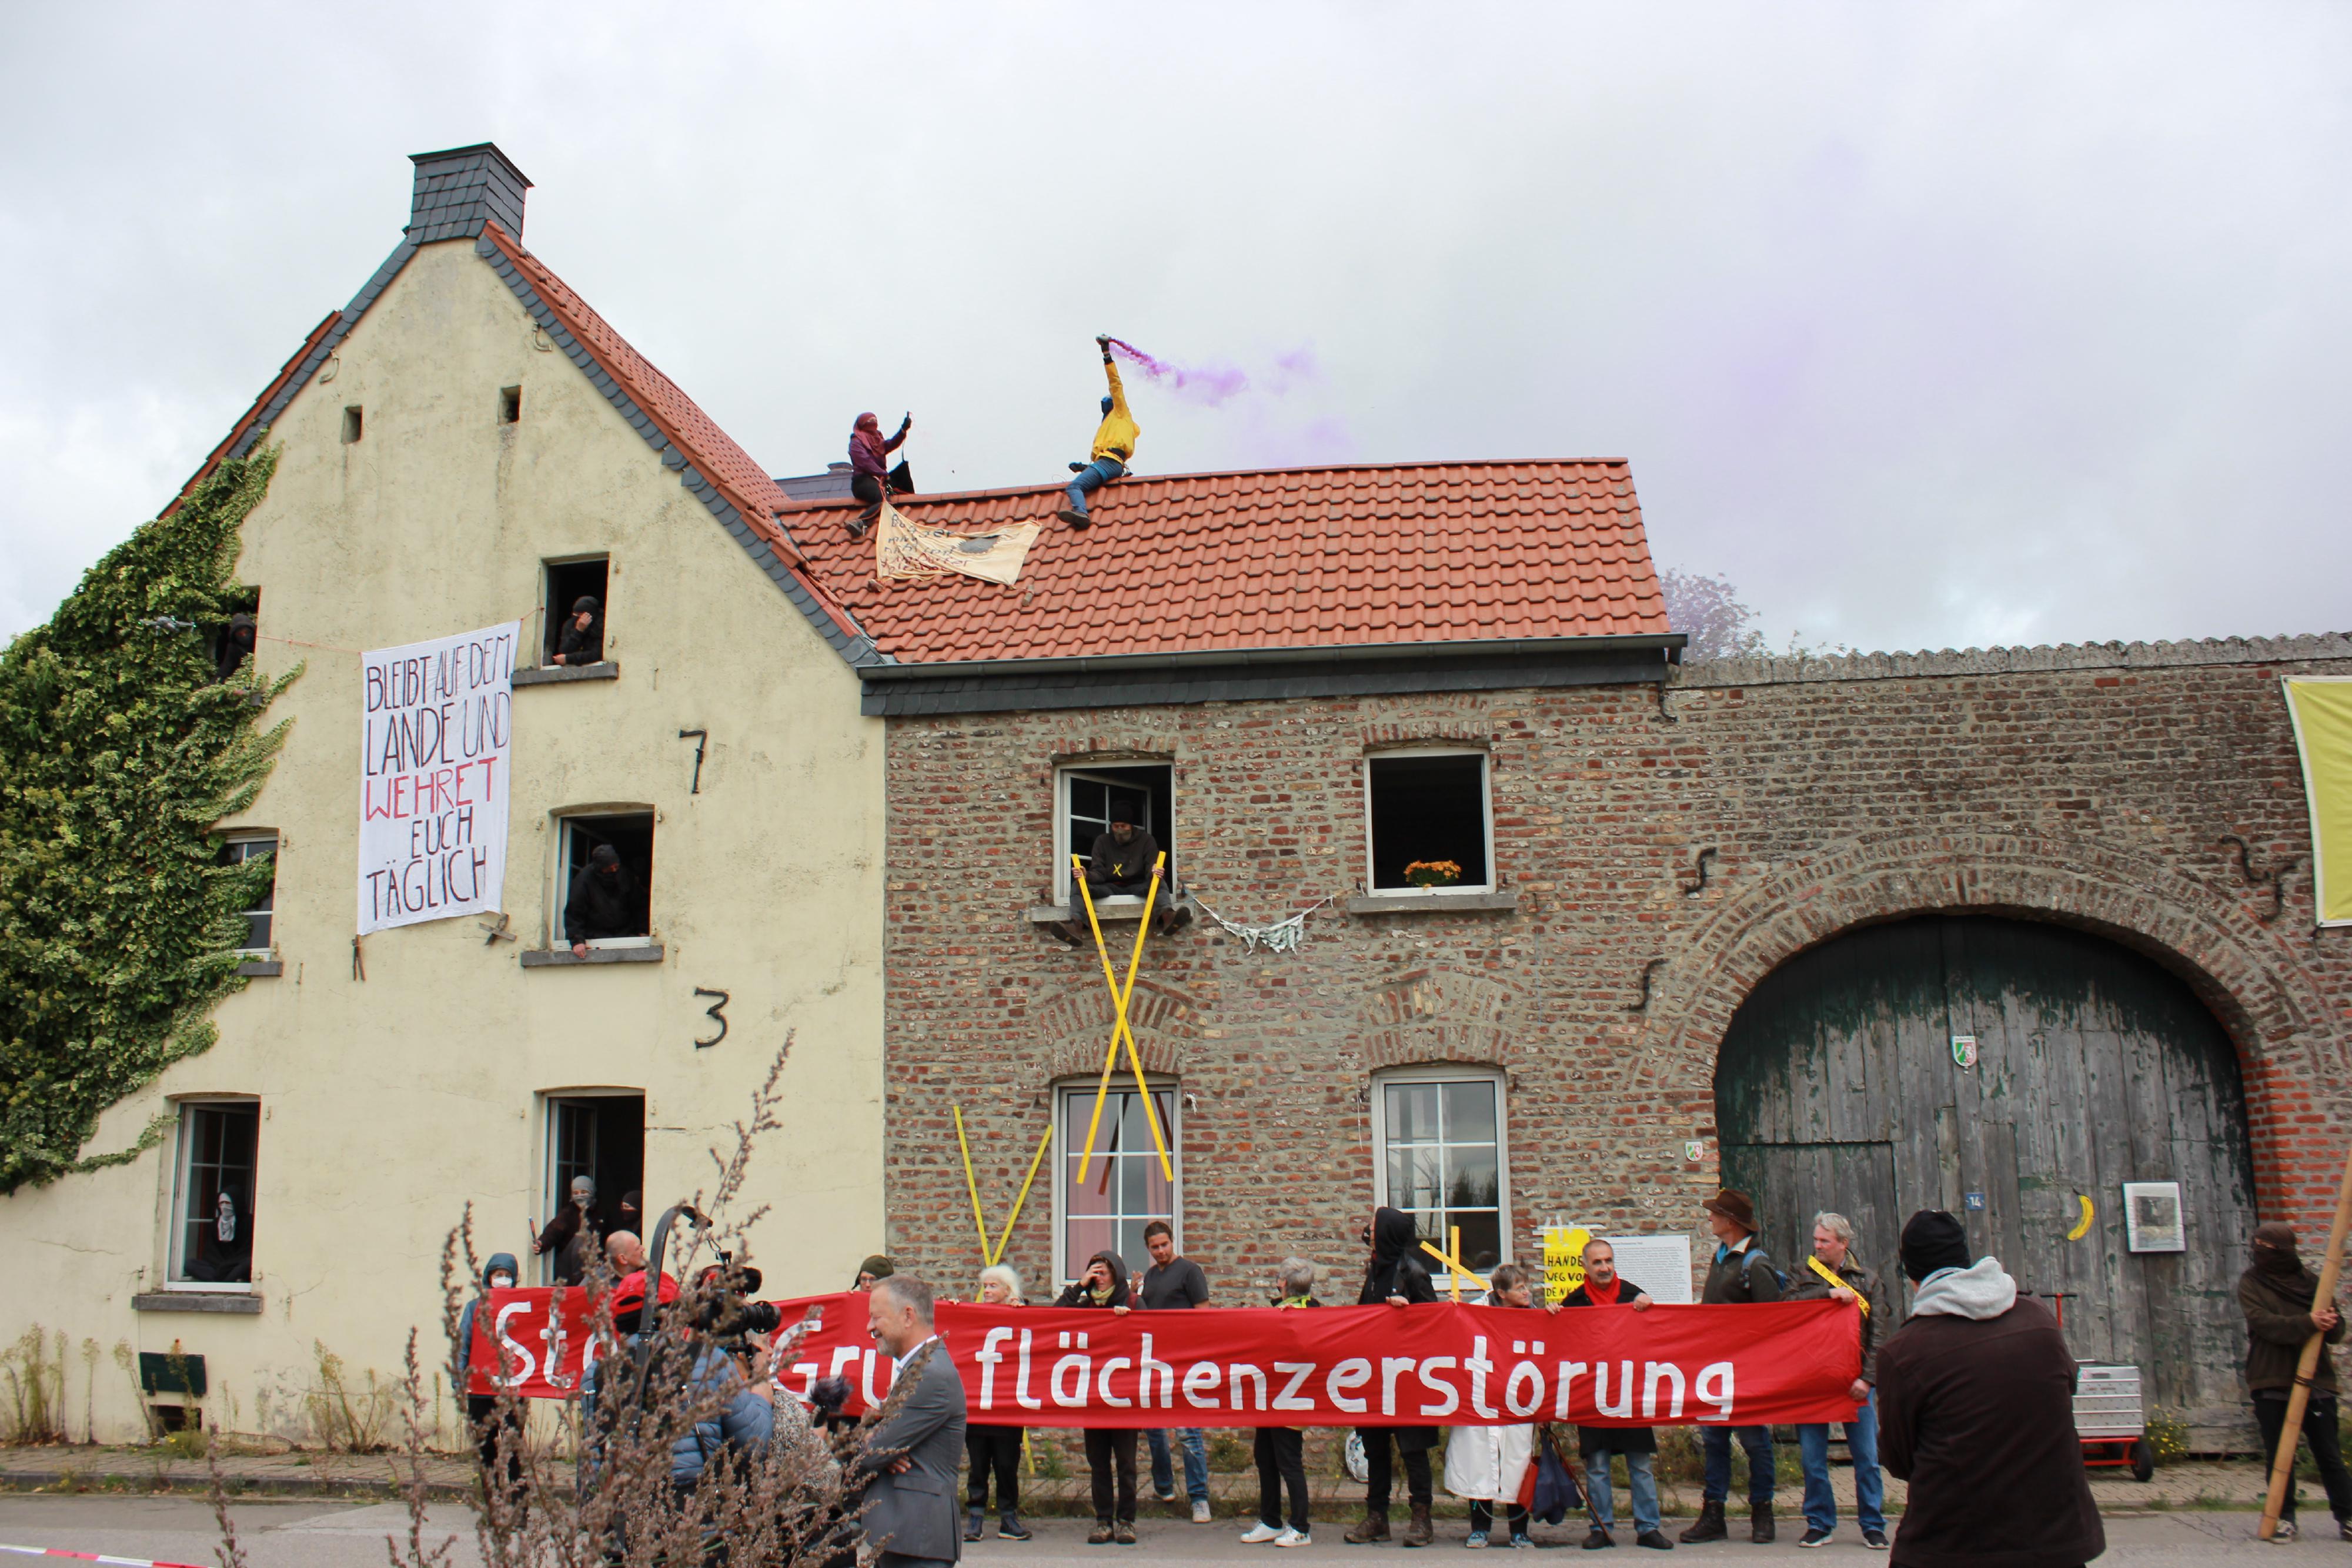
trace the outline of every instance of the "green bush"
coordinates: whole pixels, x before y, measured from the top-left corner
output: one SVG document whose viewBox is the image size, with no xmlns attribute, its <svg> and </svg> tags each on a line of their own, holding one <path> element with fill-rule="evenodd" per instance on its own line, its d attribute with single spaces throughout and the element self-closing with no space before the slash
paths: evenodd
<svg viewBox="0 0 2352 1568">
<path fill-rule="evenodd" d="M 221 683 L 196 628 L 224 622 L 241 596 L 229 579 L 241 523 L 267 489 L 276 455 L 259 448 L 252 457 L 226 463 L 173 512 L 145 525 L 93 567 L 45 625 L 21 634 L 0 658 L 0 1193 L 131 1159 L 163 1135 L 160 1118 L 126 1149 L 85 1158 L 101 1112 L 212 1044 L 211 1009 L 236 988 L 241 918 L 268 881 L 268 861 L 223 867 L 213 823 L 249 804 L 268 773 L 287 727 L 257 732 L 257 715 L 299 671 L 262 686 L 251 665 Z"/>
</svg>

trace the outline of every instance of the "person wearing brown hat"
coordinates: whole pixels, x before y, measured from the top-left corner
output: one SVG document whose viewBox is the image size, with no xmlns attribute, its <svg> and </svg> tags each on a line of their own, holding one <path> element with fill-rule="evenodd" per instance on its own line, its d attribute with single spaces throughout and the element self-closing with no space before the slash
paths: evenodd
<svg viewBox="0 0 2352 1568">
<path fill-rule="evenodd" d="M 1774 1458 L 1770 1427 L 1759 1426 L 1706 1426 L 1701 1431 L 1705 1475 L 1700 1516 L 1678 1536 L 1686 1544 L 1723 1540 L 1728 1535 L 1724 1511 L 1730 1483 L 1730 1446 L 1736 1436 L 1748 1458 L 1752 1542 L 1769 1543 L 1777 1538 L 1774 1513 Z M 1725 1188 L 1703 1205 L 1717 1244 L 1701 1297 L 1703 1305 L 1777 1301 L 1783 1296 L 1780 1279 L 1758 1240 L 1753 1200 L 1738 1189 Z"/>
<path fill-rule="evenodd" d="M 2267 1462 L 2277 1455 L 2302 1347 L 2315 1333 L 2326 1338 L 2313 1374 L 2303 1428 L 2342 1539 L 2352 1540 L 2352 1482 L 2340 1451 L 2336 1375 L 2327 1345 L 2342 1342 L 2346 1333 L 2345 1316 L 2333 1302 L 2313 1309 L 2318 1281 L 2299 1258 L 2294 1228 L 2283 1221 L 2260 1224 L 2252 1236 L 2251 1266 L 2237 1283 L 2237 1297 L 2250 1333 L 2245 1373 Z M 2291 1540 L 2295 1536 L 2295 1485 L 2289 1484 L 2273 1540 Z"/>
</svg>

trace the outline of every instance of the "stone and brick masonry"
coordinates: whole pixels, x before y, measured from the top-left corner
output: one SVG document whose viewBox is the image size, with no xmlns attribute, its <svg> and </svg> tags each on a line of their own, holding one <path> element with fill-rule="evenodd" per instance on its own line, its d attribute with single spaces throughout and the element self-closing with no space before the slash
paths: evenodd
<svg viewBox="0 0 2352 1568">
<path fill-rule="evenodd" d="M 1713 1074 L 1717 1046 L 1744 995 L 1790 954 L 1859 923 L 1925 911 L 1995 910 L 2083 925 L 2149 952 L 2189 980 L 2234 1039 L 2243 1069 L 2261 1212 L 2324 1231 L 2351 1125 L 2352 929 L 2314 929 L 2306 800 L 2279 678 L 2352 672 L 2352 635 L 2260 641 L 1719 662 L 1683 669 L 1663 695 L 1654 685 L 893 718 L 888 737 L 887 1247 L 907 1264 L 966 1291 L 975 1246 L 950 1107 L 961 1104 L 992 1228 L 999 1225 L 1048 1120 L 1052 1083 L 1097 1072 L 1112 1017 L 1096 956 L 1052 941 L 1027 916 L 1050 893 L 1055 766 L 1079 760 L 1173 763 L 1176 851 L 1190 885 L 1231 919 L 1266 924 L 1364 880 L 1363 757 L 1392 743 L 1456 743 L 1491 749 L 1496 869 L 1517 907 L 1454 914 L 1316 914 L 1298 954 L 1250 953 L 1205 920 L 1148 947 L 1134 1016 L 1147 1067 L 1181 1079 L 1185 1241 L 1229 1302 L 1249 1300 L 1287 1253 L 1325 1264 L 1332 1299 L 1351 1298 L 1372 1186 L 1369 1074 L 1424 1061 L 1491 1064 L 1508 1072 L 1511 1216 L 1522 1258 L 1549 1215 L 1684 1231 L 1716 1181 Z M 1052 1170 L 1042 1170 L 1007 1255 L 1040 1283 L 1051 1260 Z M 2226 833 L 2249 844 L 2250 882 Z"/>
</svg>

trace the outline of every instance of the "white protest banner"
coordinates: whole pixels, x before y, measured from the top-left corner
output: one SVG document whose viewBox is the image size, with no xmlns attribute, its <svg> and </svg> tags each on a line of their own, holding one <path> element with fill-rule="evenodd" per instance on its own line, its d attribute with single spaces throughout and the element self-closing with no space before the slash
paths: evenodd
<svg viewBox="0 0 2352 1568">
<path fill-rule="evenodd" d="M 359 838 L 358 934 L 480 912 L 499 912 L 509 818 L 508 766 L 511 730 L 511 677 L 523 628 L 520 620 L 472 632 L 363 653 L 362 809 Z"/>
</svg>

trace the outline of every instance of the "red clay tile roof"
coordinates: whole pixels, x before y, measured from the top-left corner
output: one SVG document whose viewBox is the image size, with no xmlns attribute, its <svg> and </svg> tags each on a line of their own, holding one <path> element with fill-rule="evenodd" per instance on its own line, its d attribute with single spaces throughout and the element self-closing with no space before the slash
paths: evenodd
<svg viewBox="0 0 2352 1568">
<path fill-rule="evenodd" d="M 905 498 L 898 506 L 910 519 L 973 532 L 1023 519 L 1044 525 L 1013 588 L 957 575 L 920 583 L 875 581 L 873 542 L 846 537 L 847 505 L 803 505 L 784 514 L 816 577 L 891 656 L 903 663 L 1668 632 L 1669 627 L 1626 462 L 1620 459 L 1391 465 L 1139 477 L 1105 488 L 1093 503 L 1094 528 L 1076 533 L 1053 519 L 1062 491 L 1045 487 Z"/>
</svg>

